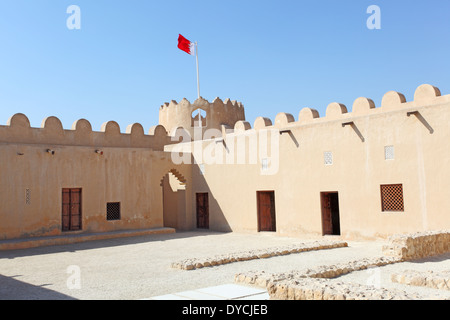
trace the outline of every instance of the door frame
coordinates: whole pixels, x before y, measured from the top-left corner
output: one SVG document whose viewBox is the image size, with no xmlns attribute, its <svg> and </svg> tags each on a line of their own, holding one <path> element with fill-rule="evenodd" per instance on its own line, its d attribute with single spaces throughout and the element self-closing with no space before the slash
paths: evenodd
<svg viewBox="0 0 450 320">
<path fill-rule="evenodd" d="M 273 190 L 260 190 L 262 191 L 257 191 L 257 196 L 256 194 L 257 202 L 257 222 L 258 232 L 276 232 L 276 216 L 275 195 L 275 191 Z M 271 194 L 271 200 L 270 198 L 271 208 L 271 213 L 270 217 L 271 221 L 270 222 L 271 226 L 270 230 L 262 230 L 261 217 L 261 203 L 260 196 L 264 194 Z"/>
<path fill-rule="evenodd" d="M 322 229 L 322 235 L 341 235 L 340 220 L 340 214 L 339 195 L 339 191 L 328 191 L 326 192 L 320 192 L 321 215 Z M 330 195 L 336 196 L 336 203 L 337 207 L 334 208 L 338 210 L 333 210 L 333 205 L 331 199 Z M 329 208 L 325 206 L 329 202 Z M 332 222 L 335 221 L 335 223 Z"/>
<path fill-rule="evenodd" d="M 197 192 L 196 195 L 196 224 L 197 228 L 202 229 L 209 229 L 209 193 L 207 192 Z M 205 197 L 206 195 L 206 202 L 204 199 L 202 207 L 204 208 L 205 212 L 205 218 L 204 225 L 202 224 L 201 226 L 200 222 L 201 222 L 199 218 L 199 196 Z"/>
<path fill-rule="evenodd" d="M 62 232 L 81 231 L 82 229 L 82 188 L 62 188 L 61 195 L 62 196 L 61 201 L 61 228 Z M 74 229 L 72 223 L 73 213 L 72 208 L 73 210 L 73 204 L 72 193 L 76 193 L 75 192 L 79 193 L 78 212 L 79 218 L 79 224 L 78 228 Z M 69 203 L 64 203 L 64 193 L 69 193 Z M 65 214 L 65 205 L 68 205 L 68 211 L 66 215 Z M 68 220 L 67 227 L 64 221 L 64 215 Z"/>
</svg>

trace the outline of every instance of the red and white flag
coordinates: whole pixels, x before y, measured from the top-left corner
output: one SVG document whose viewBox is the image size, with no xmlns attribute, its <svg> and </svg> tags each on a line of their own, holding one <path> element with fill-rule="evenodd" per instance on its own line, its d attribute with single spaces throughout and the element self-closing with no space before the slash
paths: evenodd
<svg viewBox="0 0 450 320">
<path fill-rule="evenodd" d="M 196 57 L 197 75 L 197 84 L 198 98 L 200 98 L 200 90 L 199 75 L 198 54 L 198 47 L 197 42 L 192 42 L 187 39 L 180 34 L 179 33 L 178 42 L 178 48 L 183 51 L 191 55 Z"/>
<path fill-rule="evenodd" d="M 178 48 L 187 53 L 191 55 L 195 55 L 194 48 L 195 48 L 195 44 L 184 37 L 180 34 L 179 33 L 178 44 Z"/>
</svg>

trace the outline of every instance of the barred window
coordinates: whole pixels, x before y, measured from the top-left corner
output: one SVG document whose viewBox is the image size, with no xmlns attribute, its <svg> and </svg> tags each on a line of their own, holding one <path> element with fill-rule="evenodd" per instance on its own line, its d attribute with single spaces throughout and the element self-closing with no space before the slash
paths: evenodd
<svg viewBox="0 0 450 320">
<path fill-rule="evenodd" d="M 107 203 L 107 220 L 120 220 L 121 216 L 120 209 L 120 202 L 116 202 L 114 203 Z"/>
<path fill-rule="evenodd" d="M 380 185 L 381 195 L 381 204 L 383 212 L 390 211 L 399 212 L 403 212 L 404 210 L 403 192 L 403 188 L 402 184 L 393 184 L 389 185 Z"/>
<path fill-rule="evenodd" d="M 395 155 L 394 150 L 394 146 L 385 146 L 385 160 L 394 160 L 395 156 L 393 155 Z"/>
<path fill-rule="evenodd" d="M 327 165 L 332 165 L 333 163 L 333 156 L 332 152 L 326 151 L 328 152 L 324 152 L 324 164 Z"/>
<path fill-rule="evenodd" d="M 27 188 L 25 191 L 25 201 L 26 205 L 30 205 L 31 203 L 31 190 Z"/>
</svg>

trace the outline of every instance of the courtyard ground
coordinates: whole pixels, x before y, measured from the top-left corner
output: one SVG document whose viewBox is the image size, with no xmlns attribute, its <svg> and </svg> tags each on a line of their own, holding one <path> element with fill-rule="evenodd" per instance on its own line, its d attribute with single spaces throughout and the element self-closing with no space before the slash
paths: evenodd
<svg viewBox="0 0 450 320">
<path fill-rule="evenodd" d="M 318 240 L 324 238 L 295 238 L 283 237 L 270 233 L 246 234 L 193 231 L 93 241 L 71 244 L 6 251 L 0 251 L 0 299 L 83 299 L 92 299 L 96 300 L 113 299 L 128 300 L 147 299 L 179 292 L 233 284 L 235 274 L 246 271 L 285 272 L 352 261 L 364 258 L 378 257 L 382 256 L 383 241 L 347 241 L 348 247 L 298 253 L 264 259 L 244 261 L 187 271 L 171 268 L 171 263 L 190 258 L 198 258 L 244 251 L 297 244 Z M 390 282 L 390 274 L 404 270 L 435 271 L 450 270 L 450 253 L 418 261 L 404 262 L 377 268 L 376 272 L 367 270 L 351 273 L 341 277 L 341 280 L 363 284 L 372 283 L 375 276 L 382 287 L 395 288 L 429 297 L 450 298 L 450 291 L 419 287 L 415 287 Z"/>
</svg>

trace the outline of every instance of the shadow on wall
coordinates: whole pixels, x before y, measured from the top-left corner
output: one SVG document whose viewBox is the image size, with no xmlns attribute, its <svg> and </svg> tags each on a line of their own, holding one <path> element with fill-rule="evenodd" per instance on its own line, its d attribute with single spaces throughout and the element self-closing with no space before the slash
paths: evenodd
<svg viewBox="0 0 450 320">
<path fill-rule="evenodd" d="M 161 182 L 163 198 L 163 207 L 164 227 L 170 227 L 179 230 L 184 230 L 203 229 L 224 232 L 229 232 L 233 231 L 227 221 L 219 204 L 210 189 L 203 175 L 200 174 L 200 169 L 198 165 L 194 165 L 193 170 L 194 174 L 192 179 L 195 179 L 195 184 L 191 181 L 185 181 L 171 171 L 165 175 Z M 190 201 L 187 200 L 189 196 L 192 200 L 192 208 L 189 208 Z M 195 190 L 192 189 L 192 185 L 196 186 Z"/>
<path fill-rule="evenodd" d="M 198 227 L 197 222 L 202 217 L 198 217 L 203 214 L 201 207 L 202 207 L 201 198 L 197 194 L 207 193 L 207 209 L 206 213 L 208 222 L 209 229 L 214 231 L 223 232 L 231 232 L 233 231 L 226 218 L 223 212 L 222 207 L 218 202 L 213 193 L 204 176 L 202 172 L 204 169 L 197 164 L 193 164 L 193 170 L 192 179 L 195 180 L 195 190 L 192 190 L 193 206 L 193 211 L 195 222 L 195 227 Z"/>
<path fill-rule="evenodd" d="M 0 300 L 77 300 L 74 298 L 66 295 L 43 287 L 46 285 L 37 286 L 24 282 L 15 279 L 16 276 L 12 276 L 8 277 L 0 274 Z"/>
</svg>

